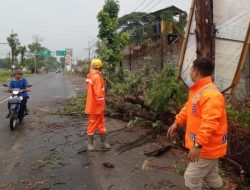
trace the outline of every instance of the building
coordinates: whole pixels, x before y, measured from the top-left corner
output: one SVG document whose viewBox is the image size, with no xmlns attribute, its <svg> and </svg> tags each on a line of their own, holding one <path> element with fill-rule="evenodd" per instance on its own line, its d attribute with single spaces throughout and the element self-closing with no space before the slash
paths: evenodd
<svg viewBox="0 0 250 190">
<path fill-rule="evenodd" d="M 177 39 L 180 34 L 181 30 L 180 32 L 176 27 L 176 25 L 182 24 L 180 23 L 184 21 L 183 26 L 185 26 L 187 18 L 187 13 L 184 11 L 172 5 L 172 6 L 150 13 L 142 18 L 142 20 L 152 19 L 152 17 L 154 21 L 152 25 L 150 25 L 146 31 L 148 32 L 147 36 L 152 39 L 155 40 L 159 40 L 163 35 L 167 37 L 168 38 L 168 42 L 170 43 L 176 39 Z M 175 24 L 170 24 L 170 26 L 167 26 L 167 20 L 171 20 L 172 18 L 175 22 Z"/>
</svg>

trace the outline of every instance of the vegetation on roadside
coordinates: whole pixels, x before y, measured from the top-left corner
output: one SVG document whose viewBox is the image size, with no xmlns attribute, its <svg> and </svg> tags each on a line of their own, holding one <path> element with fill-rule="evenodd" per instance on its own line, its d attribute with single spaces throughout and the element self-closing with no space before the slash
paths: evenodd
<svg viewBox="0 0 250 190">
<path fill-rule="evenodd" d="M 5 83 L 12 79 L 11 75 L 11 71 L 9 70 L 2 70 L 4 71 L 0 71 L 0 83 Z M 25 77 L 29 76 L 31 73 L 28 71 L 26 71 L 23 73 Z"/>
<path fill-rule="evenodd" d="M 6 83 L 10 78 L 11 80 L 11 72 L 7 70 L 2 70 L 4 71 L 0 71 L 0 83 Z"/>
<path fill-rule="evenodd" d="M 118 16 L 120 7 L 119 6 L 119 2 L 116 0 L 106 0 L 102 10 L 98 13 L 97 18 L 97 19 L 99 23 L 99 35 L 98 33 L 99 40 L 97 46 L 97 51 L 101 59 L 107 63 L 108 63 L 107 68 L 111 73 L 114 72 L 115 69 L 122 60 L 123 56 L 122 54 L 122 50 L 126 45 L 128 41 L 129 37 L 128 33 L 126 32 L 118 33 L 117 28 L 118 30 Z"/>
<path fill-rule="evenodd" d="M 9 45 L 11 50 L 9 54 L 4 58 L 0 59 L 0 69 L 9 69 L 14 67 L 17 68 L 24 68 L 32 73 L 36 71 L 43 70 L 47 71 L 50 70 L 54 70 L 58 68 L 63 68 L 64 66 L 64 61 L 66 60 L 61 60 L 59 63 L 56 58 L 57 57 L 49 56 L 46 57 L 39 54 L 40 51 L 44 51 L 44 50 L 48 51 L 49 49 L 43 46 L 41 42 L 44 40 L 41 37 L 37 36 L 33 36 L 34 41 L 26 46 L 22 46 L 21 44 L 17 33 L 12 33 L 7 37 L 7 41 Z"/>
<path fill-rule="evenodd" d="M 59 109 L 59 113 L 61 116 L 68 115 L 83 115 L 84 107 L 86 99 L 86 95 L 84 94 L 81 95 L 67 100 L 65 105 L 64 106 L 60 111 Z"/>
<path fill-rule="evenodd" d="M 187 99 L 187 92 L 182 82 L 177 82 L 177 77 L 176 75 L 177 71 L 175 66 L 171 65 L 166 65 L 165 67 L 159 75 L 154 77 L 152 81 L 152 85 L 150 86 L 148 95 L 147 96 L 147 102 L 150 107 L 154 110 L 156 114 L 160 116 L 164 115 L 164 113 L 177 113 L 184 104 Z"/>
<path fill-rule="evenodd" d="M 129 125 L 130 126 L 137 123 L 138 118 L 142 118 L 153 122 L 152 126 L 155 127 L 164 126 L 164 123 L 169 124 L 173 119 L 174 115 L 178 112 L 185 102 L 187 98 L 187 92 L 184 84 L 177 82 L 176 77 L 177 70 L 175 66 L 171 64 L 167 64 L 161 72 L 159 73 L 150 70 L 151 59 L 148 56 L 145 60 L 145 64 L 144 67 L 137 71 L 133 72 L 127 70 L 123 70 L 122 77 L 118 75 L 112 77 L 112 81 L 106 78 L 108 108 L 107 110 L 109 115 L 115 115 L 114 112 L 121 112 L 126 118 L 130 118 L 132 120 Z"/>
<path fill-rule="evenodd" d="M 39 161 L 42 163 L 46 165 L 54 165 L 58 163 L 59 162 L 59 158 L 53 155 L 49 155 L 45 156 L 42 160 Z"/>
<path fill-rule="evenodd" d="M 227 107 L 227 113 L 229 120 L 230 120 L 234 123 L 236 123 L 238 124 L 249 132 L 250 132 L 250 108 L 238 108 L 234 105 L 232 104 L 228 104 Z"/>
</svg>

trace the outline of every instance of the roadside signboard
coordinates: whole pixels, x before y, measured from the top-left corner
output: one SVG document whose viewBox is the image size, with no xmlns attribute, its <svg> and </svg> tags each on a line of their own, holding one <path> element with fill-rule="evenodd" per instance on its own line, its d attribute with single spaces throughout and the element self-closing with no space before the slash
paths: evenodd
<svg viewBox="0 0 250 190">
<path fill-rule="evenodd" d="M 46 57 L 51 55 L 51 51 L 47 50 L 42 50 L 38 52 L 38 55 Z"/>
<path fill-rule="evenodd" d="M 65 63 L 69 65 L 72 63 L 72 57 L 70 56 L 66 56 L 65 59 Z"/>
<path fill-rule="evenodd" d="M 66 51 L 58 50 L 56 52 L 57 57 L 58 56 L 66 56 Z"/>
</svg>

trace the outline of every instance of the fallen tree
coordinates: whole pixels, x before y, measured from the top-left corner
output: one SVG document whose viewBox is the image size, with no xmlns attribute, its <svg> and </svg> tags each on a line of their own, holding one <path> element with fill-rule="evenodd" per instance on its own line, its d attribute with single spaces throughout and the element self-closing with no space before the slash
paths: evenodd
<svg viewBox="0 0 250 190">
<path fill-rule="evenodd" d="M 134 73 L 130 72 L 124 71 L 124 79 L 120 81 L 115 79 L 111 81 L 107 80 L 108 85 L 110 89 L 107 89 L 108 113 L 110 115 L 118 115 L 113 112 L 118 112 L 120 113 L 119 117 L 128 121 L 136 117 L 151 121 L 152 123 L 156 123 L 158 121 L 166 125 L 170 125 L 173 121 L 175 115 L 180 109 L 184 103 L 186 99 L 186 89 L 184 85 L 176 81 L 176 72 L 177 70 L 175 66 L 171 64 L 165 66 L 161 73 L 151 72 L 149 76 L 147 66 L 143 67 L 140 71 Z"/>
</svg>

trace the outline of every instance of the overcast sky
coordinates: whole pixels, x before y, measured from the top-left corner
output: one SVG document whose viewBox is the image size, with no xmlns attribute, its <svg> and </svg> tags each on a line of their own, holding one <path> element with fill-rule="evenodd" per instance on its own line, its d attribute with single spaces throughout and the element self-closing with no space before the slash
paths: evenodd
<svg viewBox="0 0 250 190">
<path fill-rule="evenodd" d="M 98 24 L 96 18 L 97 13 L 99 12 L 103 5 L 105 0 L 0 0 L 0 43 L 6 42 L 6 37 L 10 34 L 12 29 L 17 33 L 22 45 L 26 45 L 32 42 L 33 40 L 32 36 L 37 35 L 41 36 L 43 38 L 42 45 L 53 51 L 68 48 L 73 48 L 74 57 L 82 58 L 87 57 L 88 54 L 86 49 L 88 46 L 88 42 L 95 40 L 98 32 Z M 169 6 L 174 5 L 183 10 L 189 11 L 191 0 L 119 0 L 120 4 L 120 16 L 134 11 L 153 12 Z M 0 58 L 5 57 L 10 50 L 8 46 L 0 44 Z"/>
</svg>

